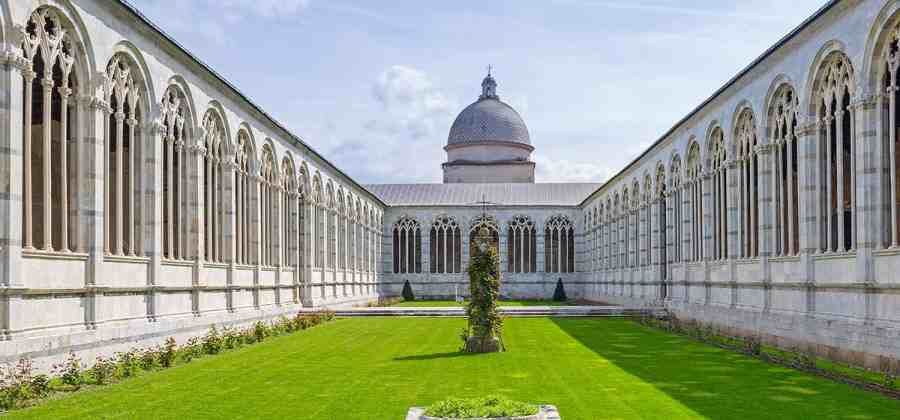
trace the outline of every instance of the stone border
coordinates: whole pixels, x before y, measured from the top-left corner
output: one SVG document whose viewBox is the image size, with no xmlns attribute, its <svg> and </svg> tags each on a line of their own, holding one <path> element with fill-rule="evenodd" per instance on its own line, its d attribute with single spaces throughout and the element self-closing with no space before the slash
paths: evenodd
<svg viewBox="0 0 900 420">
<path fill-rule="evenodd" d="M 517 417 L 506 417 L 486 419 L 456 419 L 440 418 L 425 416 L 425 408 L 421 407 L 411 407 L 408 412 L 405 420 L 561 420 L 558 409 L 553 405 L 539 405 L 540 410 L 537 414 L 529 416 Z"/>
</svg>

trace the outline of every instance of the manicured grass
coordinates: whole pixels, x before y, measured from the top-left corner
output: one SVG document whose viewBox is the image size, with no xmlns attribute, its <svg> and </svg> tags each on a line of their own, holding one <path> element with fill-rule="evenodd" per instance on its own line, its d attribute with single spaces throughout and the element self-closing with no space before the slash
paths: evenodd
<svg viewBox="0 0 900 420">
<path fill-rule="evenodd" d="M 696 418 L 729 419 L 778 418 L 782 419 L 813 418 L 897 419 L 900 401 L 763 362 L 645 327 L 624 319 L 564 318 L 515 318 L 505 321 L 506 354 L 461 355 L 458 334 L 466 320 L 459 318 L 344 318 L 315 328 L 184 365 L 62 398 L 31 409 L 12 413 L 9 418 L 60 418 L 183 419 L 187 418 L 402 419 L 409 405 L 425 406 L 450 396 L 469 397 L 496 393 L 519 401 L 557 404 L 564 419 L 673 419 Z"/>
<path fill-rule="evenodd" d="M 402 301 L 390 306 L 399 307 L 458 307 L 465 306 L 468 302 L 459 303 L 452 300 L 415 300 L 413 301 Z M 576 304 L 571 302 L 559 302 L 548 300 L 513 300 L 505 301 L 499 301 L 499 306 L 525 307 L 530 306 L 570 306 Z"/>
</svg>

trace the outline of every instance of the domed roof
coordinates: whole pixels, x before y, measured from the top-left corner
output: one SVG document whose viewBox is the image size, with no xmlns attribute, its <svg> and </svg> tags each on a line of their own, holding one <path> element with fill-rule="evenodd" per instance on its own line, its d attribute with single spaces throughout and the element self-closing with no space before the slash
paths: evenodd
<svg viewBox="0 0 900 420">
<path fill-rule="evenodd" d="M 505 142 L 518 143 L 530 146 L 530 138 L 528 130 L 522 118 L 515 109 L 500 100 L 496 93 L 496 83 L 489 73 L 482 83 L 482 94 L 476 102 L 466 107 L 456 118 L 450 130 L 448 138 L 448 146 L 469 144 L 483 142 Z"/>
</svg>

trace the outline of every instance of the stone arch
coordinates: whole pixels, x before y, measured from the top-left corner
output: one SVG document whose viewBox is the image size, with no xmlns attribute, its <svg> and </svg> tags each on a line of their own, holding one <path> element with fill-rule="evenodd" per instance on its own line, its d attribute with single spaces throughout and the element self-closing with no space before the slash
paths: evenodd
<svg viewBox="0 0 900 420">
<path fill-rule="evenodd" d="M 882 92 L 880 83 L 882 82 L 886 65 L 885 47 L 895 35 L 895 31 L 900 30 L 900 3 L 892 1 L 884 5 L 872 22 L 868 32 L 860 73 L 860 77 L 866 76 L 866 82 L 864 86 L 867 92 L 873 93 Z"/>
<path fill-rule="evenodd" d="M 22 17 L 12 16 L 12 10 L 5 9 L 10 17 L 8 32 L 17 31 L 16 35 L 11 33 L 9 39 L 18 42 L 22 40 L 27 24 L 38 11 L 50 11 L 59 21 L 62 27 L 67 30 L 69 39 L 75 41 L 73 46 L 73 57 L 75 61 L 73 69 L 78 81 L 78 94 L 92 94 L 91 89 L 100 87 L 94 79 L 94 75 L 104 70 L 97 61 L 97 57 L 90 39 L 90 34 L 80 15 L 68 0 L 30 0 L 31 5 L 19 10 L 28 10 Z M 19 24 L 14 22 L 24 22 Z"/>
<path fill-rule="evenodd" d="M 132 70 L 132 75 L 136 76 L 134 82 L 143 92 L 139 99 L 140 107 L 143 111 L 146 119 L 150 121 L 159 110 L 156 107 L 155 97 L 157 99 L 156 88 L 152 81 L 151 74 L 141 51 L 130 42 L 126 40 L 121 40 L 113 48 L 113 53 L 107 65 L 117 56 L 124 57 Z"/>
<path fill-rule="evenodd" d="M 802 107 L 806 109 L 806 115 L 812 118 L 816 118 L 817 112 L 816 96 L 818 95 L 817 89 L 826 71 L 826 64 L 837 55 L 842 56 L 849 62 L 846 52 L 846 48 L 843 42 L 835 39 L 827 42 L 821 47 L 811 62 L 807 73 L 807 77 L 801 104 Z"/>
<path fill-rule="evenodd" d="M 189 128 L 189 133 L 193 134 L 195 132 L 195 128 L 199 126 L 197 119 L 197 114 L 195 101 L 191 92 L 188 84 L 182 76 L 177 74 L 170 77 L 167 84 L 166 92 L 168 92 L 172 89 L 176 89 L 185 107 L 185 126 Z"/>
<path fill-rule="evenodd" d="M 738 141 L 737 134 L 740 129 L 739 125 L 742 117 L 749 114 L 753 121 L 753 133 L 757 140 L 760 138 L 758 130 L 759 125 L 758 122 L 757 114 L 752 104 L 749 100 L 744 99 L 738 103 L 732 114 L 731 129 L 731 138 L 726 140 L 727 149 L 730 154 L 729 157 L 734 157 L 738 155 L 739 146 Z"/>
<path fill-rule="evenodd" d="M 231 139 L 231 125 L 227 117 L 228 114 L 225 112 L 224 108 L 218 100 L 213 99 L 208 102 L 206 109 L 206 114 L 213 110 L 217 115 L 217 116 L 221 121 L 223 125 L 222 129 L 225 139 Z"/>
<path fill-rule="evenodd" d="M 236 138 L 234 146 L 236 151 L 239 151 L 244 154 L 248 164 L 249 169 L 253 170 L 259 167 L 258 150 L 252 129 L 245 121 L 239 124 Z"/>
<path fill-rule="evenodd" d="M 309 169 L 306 161 L 302 161 L 298 166 L 298 184 L 301 189 L 301 193 L 302 193 L 308 198 L 311 193 L 311 179 L 309 175 Z"/>
<path fill-rule="evenodd" d="M 797 101 L 799 110 L 799 99 L 795 89 L 796 84 L 791 77 L 785 74 L 778 74 L 772 81 L 769 86 L 763 103 L 763 107 L 759 123 L 761 129 L 765 129 L 764 135 L 760 140 L 761 145 L 770 143 L 771 131 L 770 129 L 772 125 L 771 116 L 772 105 L 780 91 L 786 86 L 790 88 L 793 92 L 793 98 Z"/>
</svg>

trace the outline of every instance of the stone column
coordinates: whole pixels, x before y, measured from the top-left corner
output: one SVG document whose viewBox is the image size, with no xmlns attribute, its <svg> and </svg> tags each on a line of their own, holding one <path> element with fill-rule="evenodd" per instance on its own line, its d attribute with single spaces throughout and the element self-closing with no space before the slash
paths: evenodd
<svg viewBox="0 0 900 420">
<path fill-rule="evenodd" d="M 881 241 L 880 210 L 878 196 L 881 186 L 881 162 L 880 157 L 884 156 L 876 128 L 880 121 L 876 97 L 870 94 L 862 94 L 852 102 L 848 110 L 851 114 L 852 142 L 854 149 L 853 159 L 850 163 L 852 168 L 851 179 L 855 181 L 851 186 L 852 214 L 851 223 L 854 223 L 853 233 L 855 233 L 856 265 L 855 281 L 862 283 L 875 283 L 874 257 L 873 252 Z"/>
<path fill-rule="evenodd" d="M 23 213 L 23 184 L 22 179 L 24 166 L 29 164 L 24 157 L 22 149 L 25 143 L 24 113 L 31 110 L 23 105 L 23 74 L 27 77 L 32 74 L 26 61 L 13 45 L 0 45 L 0 126 L 0 288 L 12 292 L 26 287 L 21 271 L 23 240 L 23 223 L 20 218 Z M 11 340 L 11 330 L 19 330 L 20 311 L 13 308 L 22 308 L 22 297 L 14 293 L 0 295 L 0 340 Z"/>
<path fill-rule="evenodd" d="M 231 287 L 234 283 L 235 267 L 237 260 L 237 249 L 238 245 L 237 226 L 239 222 L 237 208 L 238 204 L 236 193 L 238 187 L 235 182 L 235 176 L 238 170 L 235 160 L 236 147 L 229 142 L 222 148 L 223 152 L 221 158 L 222 171 L 221 186 L 222 198 L 221 203 L 223 207 L 222 230 L 222 261 L 228 265 L 225 285 L 226 311 L 233 312 L 233 299 Z"/>
<path fill-rule="evenodd" d="M 254 267 L 252 288 L 253 292 L 253 305 L 255 309 L 259 309 L 260 305 L 259 294 L 259 280 L 261 271 L 262 257 L 263 252 L 261 238 L 262 230 L 269 228 L 262 225 L 261 204 L 263 190 L 262 185 L 263 180 L 260 174 L 258 167 L 253 167 L 249 176 L 251 181 L 248 193 L 251 193 L 250 204 L 250 223 L 252 227 L 249 231 L 251 238 L 250 252 L 252 256 L 250 262 Z"/>
<path fill-rule="evenodd" d="M 770 258 L 773 254 L 775 239 L 775 232 L 773 228 L 775 222 L 774 191 L 774 157 L 771 143 L 765 143 L 756 146 L 755 151 L 757 155 L 758 173 L 758 190 L 757 194 L 759 214 L 758 222 L 759 226 L 759 262 L 761 270 L 761 278 L 753 280 L 763 283 L 764 289 L 764 311 L 769 307 L 770 298 L 771 270 Z"/>
<path fill-rule="evenodd" d="M 195 316 L 199 316 L 201 310 L 200 305 L 200 289 L 206 285 L 206 280 L 203 276 L 203 268 L 207 258 L 204 254 L 206 238 L 214 239 L 214 231 L 205 232 L 205 219 L 210 216 L 206 211 L 207 206 L 206 197 L 206 184 L 204 180 L 205 157 L 207 152 L 204 139 L 206 134 L 201 126 L 194 130 L 195 138 L 187 140 L 186 149 L 186 164 L 188 171 L 188 187 L 187 191 L 188 211 L 187 215 L 188 219 L 188 256 L 193 256 L 194 262 L 192 277 L 192 303 Z M 214 259 L 210 254 L 209 258 Z M 209 188 L 213 188 L 210 183 Z"/>
<path fill-rule="evenodd" d="M 156 288 L 162 284 L 161 271 L 161 262 L 164 254 L 163 245 L 163 218 L 164 210 L 163 166 L 165 155 L 167 130 L 161 118 L 146 125 L 145 135 L 141 136 L 144 141 L 143 177 L 141 181 L 143 185 L 144 197 L 147 208 L 143 222 L 143 247 L 146 256 L 150 258 L 147 283 L 150 288 L 148 295 L 148 311 L 147 316 L 150 321 L 155 321 L 159 305 L 160 294 Z"/>
<path fill-rule="evenodd" d="M 110 111 L 108 104 L 98 97 L 83 96 L 82 100 L 90 103 L 89 110 L 82 116 L 84 124 L 84 144 L 79 157 L 83 163 L 84 189 L 80 197 L 81 206 L 84 210 L 85 235 L 84 239 L 88 254 L 87 273 L 85 280 L 86 293 L 85 300 L 85 318 L 88 330 L 96 328 L 97 321 L 97 296 L 100 292 L 98 275 L 104 260 L 104 232 L 105 220 L 108 215 L 104 213 L 104 177 L 106 173 L 104 142 L 106 122 L 106 118 Z"/>
</svg>

